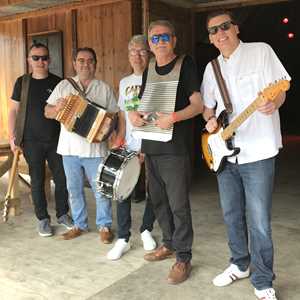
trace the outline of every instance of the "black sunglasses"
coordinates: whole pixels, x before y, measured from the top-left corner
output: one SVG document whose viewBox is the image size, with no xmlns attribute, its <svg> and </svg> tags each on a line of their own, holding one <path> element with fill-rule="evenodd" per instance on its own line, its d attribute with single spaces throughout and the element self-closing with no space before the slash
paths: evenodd
<svg viewBox="0 0 300 300">
<path fill-rule="evenodd" d="M 230 29 L 231 25 L 236 25 L 230 20 L 228 21 L 227 21 L 219 25 L 210 27 L 208 29 L 208 33 L 212 35 L 215 35 L 218 31 L 220 28 L 222 31 L 226 31 Z"/>
<path fill-rule="evenodd" d="M 49 55 L 45 55 L 41 56 L 37 55 L 32 55 L 31 57 L 33 61 L 39 61 L 41 59 L 43 61 L 47 61 L 49 59 Z"/>
</svg>

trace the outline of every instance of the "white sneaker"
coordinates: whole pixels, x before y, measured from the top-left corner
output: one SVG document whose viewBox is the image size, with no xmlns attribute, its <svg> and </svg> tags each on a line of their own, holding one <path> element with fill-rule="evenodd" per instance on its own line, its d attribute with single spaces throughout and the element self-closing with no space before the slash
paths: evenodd
<svg viewBox="0 0 300 300">
<path fill-rule="evenodd" d="M 153 238 L 151 234 L 152 233 L 147 230 L 144 230 L 141 234 L 141 239 L 143 243 L 143 246 L 144 250 L 149 251 L 150 251 L 154 250 L 157 246 L 156 242 Z"/>
<path fill-rule="evenodd" d="M 266 288 L 268 289 L 260 290 L 255 289 L 254 292 L 256 297 L 261 300 L 277 300 L 275 293 L 275 290 L 272 288 Z"/>
<path fill-rule="evenodd" d="M 247 277 L 250 275 L 250 271 L 249 268 L 245 271 L 244 272 L 239 270 L 239 269 L 236 265 L 232 264 L 224 271 L 224 272 L 216 276 L 213 280 L 213 284 L 216 286 L 221 287 L 226 286 L 239 279 L 242 279 Z"/>
<path fill-rule="evenodd" d="M 120 259 L 123 254 L 127 252 L 130 248 L 130 246 L 129 242 L 126 242 L 125 239 L 118 239 L 115 244 L 113 248 L 107 253 L 106 257 L 110 260 L 116 260 Z"/>
</svg>

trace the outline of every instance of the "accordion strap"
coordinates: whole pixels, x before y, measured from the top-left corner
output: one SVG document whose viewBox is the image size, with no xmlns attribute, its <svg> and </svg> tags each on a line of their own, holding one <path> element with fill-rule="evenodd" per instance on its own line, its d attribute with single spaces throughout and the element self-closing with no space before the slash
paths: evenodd
<svg viewBox="0 0 300 300">
<path fill-rule="evenodd" d="M 79 86 L 74 80 L 74 79 L 69 77 L 69 78 L 66 79 L 69 81 L 69 82 L 79 94 L 82 98 L 91 104 L 103 109 L 106 110 L 106 108 L 94 102 L 93 102 L 87 98 L 86 94 Z"/>
<path fill-rule="evenodd" d="M 229 94 L 227 89 L 226 84 L 222 75 L 218 59 L 217 58 L 211 61 L 215 77 L 221 94 L 224 104 L 227 113 L 232 113 L 233 110 L 231 101 L 230 100 Z"/>
</svg>

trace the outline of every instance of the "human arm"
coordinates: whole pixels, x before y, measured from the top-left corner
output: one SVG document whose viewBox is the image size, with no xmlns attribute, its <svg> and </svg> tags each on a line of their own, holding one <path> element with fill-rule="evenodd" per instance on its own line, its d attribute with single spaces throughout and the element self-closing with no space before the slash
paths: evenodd
<svg viewBox="0 0 300 300">
<path fill-rule="evenodd" d="M 15 151 L 17 147 L 15 144 L 15 140 L 16 136 L 15 137 L 16 123 L 17 116 L 19 109 L 20 103 L 17 101 L 12 100 L 14 99 L 10 99 L 9 103 L 8 122 L 8 127 L 9 141 L 10 147 L 13 152 Z"/>
<path fill-rule="evenodd" d="M 120 110 L 118 113 L 118 123 L 116 135 L 113 137 L 112 144 L 111 148 L 118 148 L 124 145 L 125 144 L 125 140 L 126 126 L 125 114 L 124 112 Z"/>
<path fill-rule="evenodd" d="M 218 126 L 217 119 L 215 115 L 215 109 L 204 106 L 203 117 L 205 121 L 207 121 L 206 125 L 205 126 L 206 130 L 210 133 L 214 132 L 217 128 Z"/>
<path fill-rule="evenodd" d="M 189 98 L 189 105 L 182 109 L 171 114 L 157 113 L 158 118 L 155 122 L 156 126 L 157 126 L 162 129 L 167 129 L 171 127 L 174 123 L 189 119 L 203 112 L 203 104 L 200 92 L 193 92 Z"/>
<path fill-rule="evenodd" d="M 45 117 L 51 119 L 55 119 L 58 113 L 63 110 L 66 104 L 66 99 L 62 98 L 59 98 L 56 102 L 56 104 L 47 104 L 44 109 L 44 113 Z"/>
</svg>

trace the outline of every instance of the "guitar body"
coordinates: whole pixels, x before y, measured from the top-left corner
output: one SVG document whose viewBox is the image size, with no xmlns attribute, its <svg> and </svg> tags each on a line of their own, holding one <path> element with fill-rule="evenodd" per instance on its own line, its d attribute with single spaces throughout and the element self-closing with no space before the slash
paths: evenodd
<svg viewBox="0 0 300 300">
<path fill-rule="evenodd" d="M 227 115 L 225 111 L 223 111 L 218 118 L 218 127 L 213 133 L 209 133 L 208 131 L 204 129 L 201 138 L 201 142 L 203 158 L 210 170 L 217 173 L 221 171 L 224 162 L 226 158 L 236 155 L 240 152 L 240 148 L 234 148 L 232 142 L 231 138 L 225 141 L 223 139 L 221 135 L 223 131 L 223 129 L 228 123 L 227 119 Z"/>
<path fill-rule="evenodd" d="M 226 111 L 223 111 L 218 118 L 218 128 L 211 134 L 204 130 L 201 138 L 203 158 L 210 169 L 215 172 L 219 172 L 222 168 L 222 164 L 226 158 L 236 155 L 240 152 L 240 148 L 233 148 L 232 137 L 237 128 L 255 112 L 260 104 L 266 101 L 274 101 L 279 94 L 286 91 L 290 88 L 290 81 L 283 79 L 281 79 L 272 84 L 269 84 L 263 91 L 259 93 L 257 98 L 249 105 L 229 124 Z"/>
</svg>

